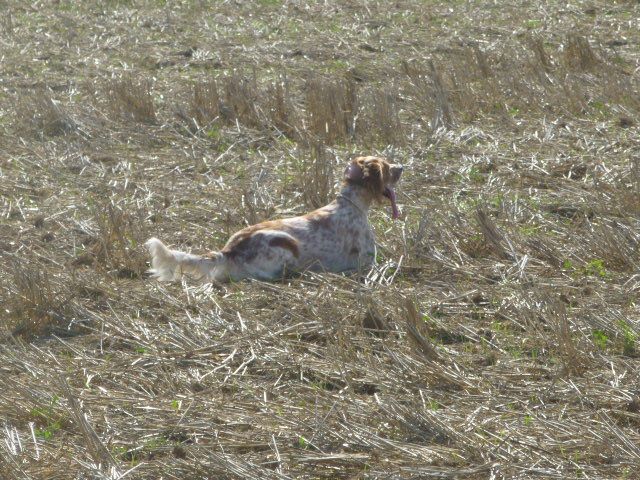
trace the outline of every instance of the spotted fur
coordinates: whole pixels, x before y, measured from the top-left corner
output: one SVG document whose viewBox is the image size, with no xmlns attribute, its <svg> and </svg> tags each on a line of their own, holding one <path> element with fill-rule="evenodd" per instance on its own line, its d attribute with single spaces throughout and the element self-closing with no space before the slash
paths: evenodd
<svg viewBox="0 0 640 480">
<path fill-rule="evenodd" d="M 152 238 L 146 242 L 151 255 L 151 274 L 160 280 L 176 280 L 186 275 L 205 280 L 222 282 L 247 278 L 274 280 L 289 274 L 306 270 L 338 272 L 368 268 L 375 260 L 375 246 L 373 233 L 367 218 L 368 209 L 373 202 L 381 202 L 386 197 L 391 199 L 396 213 L 394 187 L 401 175 L 403 166 L 391 164 L 380 157 L 358 157 L 349 164 L 345 171 L 343 187 L 337 199 L 328 205 L 302 216 L 259 223 L 245 228 L 232 235 L 221 251 L 200 256 L 169 249 L 158 239 Z"/>
</svg>

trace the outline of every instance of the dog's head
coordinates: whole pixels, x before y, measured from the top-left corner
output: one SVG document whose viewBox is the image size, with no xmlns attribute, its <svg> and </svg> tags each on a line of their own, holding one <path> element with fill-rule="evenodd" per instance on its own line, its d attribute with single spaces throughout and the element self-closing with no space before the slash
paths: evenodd
<svg viewBox="0 0 640 480">
<path fill-rule="evenodd" d="M 346 167 L 344 178 L 346 183 L 349 185 L 361 186 L 375 201 L 381 201 L 385 198 L 390 200 L 394 219 L 398 218 L 399 212 L 396 202 L 396 197 L 394 189 L 395 184 L 399 181 L 403 170 L 402 165 L 390 163 L 382 157 L 365 156 L 367 157 L 357 157 Z"/>
</svg>

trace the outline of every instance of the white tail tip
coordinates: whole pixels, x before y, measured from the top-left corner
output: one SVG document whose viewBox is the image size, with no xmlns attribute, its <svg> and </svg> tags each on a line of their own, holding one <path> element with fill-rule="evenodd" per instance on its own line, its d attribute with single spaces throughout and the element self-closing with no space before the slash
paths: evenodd
<svg viewBox="0 0 640 480">
<path fill-rule="evenodd" d="M 151 268 L 149 271 L 153 277 L 163 281 L 169 281 L 174 280 L 176 268 L 178 264 L 171 250 L 168 249 L 159 239 L 152 237 L 145 243 L 151 255 Z"/>
</svg>

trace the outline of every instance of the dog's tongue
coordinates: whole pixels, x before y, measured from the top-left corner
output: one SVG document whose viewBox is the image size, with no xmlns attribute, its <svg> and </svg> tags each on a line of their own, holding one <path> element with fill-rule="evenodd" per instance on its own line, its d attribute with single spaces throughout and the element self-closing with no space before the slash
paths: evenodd
<svg viewBox="0 0 640 480">
<path fill-rule="evenodd" d="M 392 217 L 394 220 L 399 218 L 399 210 L 396 203 L 396 196 L 395 191 L 391 188 L 387 187 L 387 195 L 391 202 L 392 210 Z"/>
</svg>

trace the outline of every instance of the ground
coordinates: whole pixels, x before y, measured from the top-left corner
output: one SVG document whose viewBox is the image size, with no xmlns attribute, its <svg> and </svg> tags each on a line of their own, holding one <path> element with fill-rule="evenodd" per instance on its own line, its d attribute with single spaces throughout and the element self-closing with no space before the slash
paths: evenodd
<svg viewBox="0 0 640 480">
<path fill-rule="evenodd" d="M 365 478 L 544 478 L 639 479 L 640 463 L 640 4 L 636 1 L 343 1 L 120 1 L 83 2 L 53 1 L 4 1 L 0 17 L 0 479 Z M 258 221 L 303 213 L 333 198 L 346 162 L 356 154 L 380 154 L 406 166 L 397 194 L 403 217 L 394 223 L 385 204 L 370 214 L 378 242 L 377 267 L 368 276 L 311 274 L 275 283 L 245 281 L 220 287 L 192 282 L 161 284 L 149 278 L 144 240 L 154 235 L 175 248 L 199 253 L 221 248 L 232 232 Z"/>
</svg>

